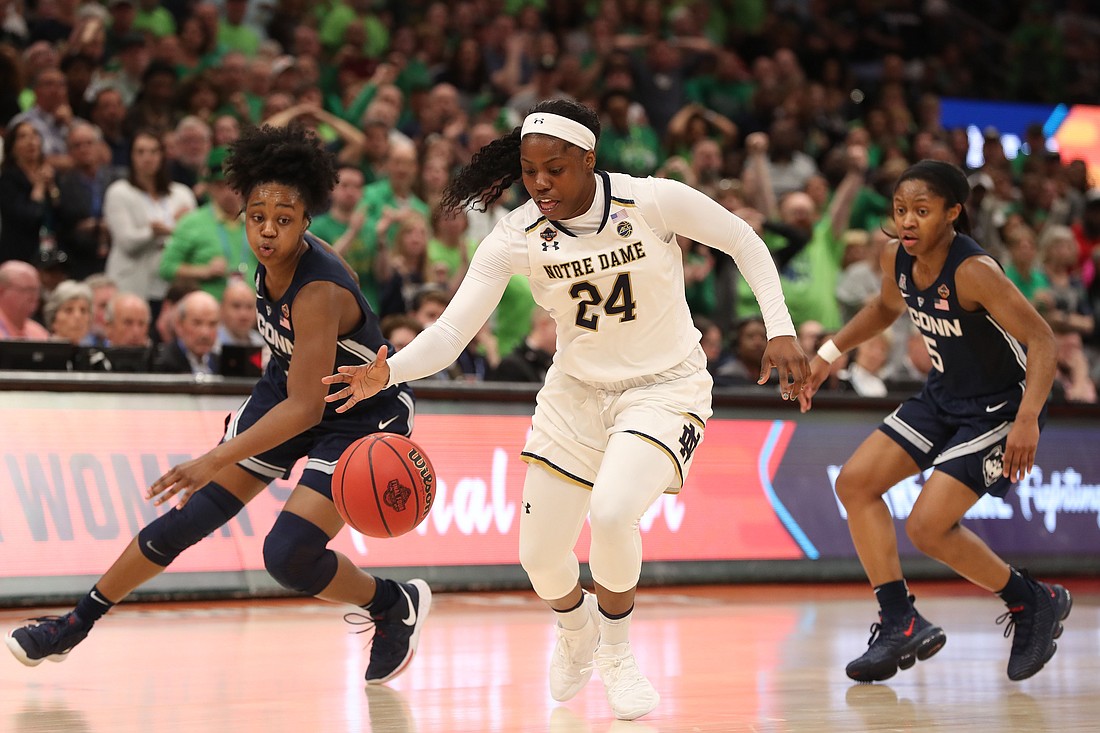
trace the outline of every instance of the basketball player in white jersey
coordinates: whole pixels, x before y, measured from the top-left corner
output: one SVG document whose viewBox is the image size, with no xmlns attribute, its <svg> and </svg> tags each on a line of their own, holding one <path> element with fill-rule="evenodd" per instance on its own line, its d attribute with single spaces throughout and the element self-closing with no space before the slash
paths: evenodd
<svg viewBox="0 0 1100 733">
<path fill-rule="evenodd" d="M 770 254 L 751 227 L 697 190 L 673 180 L 641 179 L 594 170 L 600 122 L 593 110 L 570 100 L 554 100 L 538 104 L 520 127 L 483 148 L 449 186 L 442 203 L 453 208 L 490 204 L 517 179 L 521 179 L 532 199 L 503 218 L 479 246 L 464 280 L 444 315 L 389 361 L 383 351 L 369 366 L 345 367 L 322 381 L 350 385 L 325 399 L 342 400 L 341 412 L 384 388 L 435 373 L 452 362 L 490 316 L 513 273 L 528 276 L 535 301 L 556 320 L 558 349 L 537 402 L 531 433 L 521 456 L 528 463 L 520 525 L 520 559 L 537 594 L 557 612 L 559 638 L 550 669 L 551 694 L 559 702 L 575 696 L 598 666 L 612 710 L 619 719 L 634 719 L 655 709 L 660 696 L 638 668 L 629 645 L 628 629 L 642 560 L 639 520 L 661 493 L 680 491 L 710 414 L 712 382 L 685 297 L 681 252 L 673 236 L 678 233 L 730 253 L 759 300 L 770 340 L 761 364 L 760 383 L 777 367 L 783 399 L 796 400 L 808 371 Z M 590 566 L 596 584 L 595 598 L 582 591 L 574 547 L 587 515 L 591 526 Z"/>
</svg>

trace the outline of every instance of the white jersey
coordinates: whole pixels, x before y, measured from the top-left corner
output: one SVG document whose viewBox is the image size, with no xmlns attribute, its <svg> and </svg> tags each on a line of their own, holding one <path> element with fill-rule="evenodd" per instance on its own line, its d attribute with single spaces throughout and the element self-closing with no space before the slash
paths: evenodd
<svg viewBox="0 0 1100 733">
<path fill-rule="evenodd" d="M 783 299 L 777 272 L 766 246 L 746 223 L 698 191 L 676 181 L 597 172 L 597 191 L 590 211 L 574 219 L 558 222 L 547 221 L 532 200 L 505 216 L 479 246 L 459 290 L 441 318 L 389 361 L 392 384 L 431 375 L 453 362 L 492 313 L 511 275 L 528 276 L 535 301 L 552 315 L 557 325 L 556 365 L 571 377 L 588 382 L 614 382 L 662 372 L 682 362 L 701 341 L 686 301 L 681 251 L 673 236 L 678 233 L 731 254 L 759 300 L 769 337 L 796 334 Z"/>
</svg>

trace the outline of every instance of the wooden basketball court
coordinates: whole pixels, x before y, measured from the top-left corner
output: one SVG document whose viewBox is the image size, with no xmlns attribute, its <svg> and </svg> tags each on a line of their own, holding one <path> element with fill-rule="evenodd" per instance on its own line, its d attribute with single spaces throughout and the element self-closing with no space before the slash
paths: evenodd
<svg viewBox="0 0 1100 733">
<path fill-rule="evenodd" d="M 1055 657 L 1036 677 L 1016 684 L 1005 673 L 1010 642 L 994 622 L 1004 606 L 964 583 L 913 583 L 921 612 L 947 630 L 948 644 L 936 657 L 882 684 L 854 685 L 843 674 L 845 663 L 865 649 L 875 609 L 869 590 L 863 585 L 731 586 L 643 590 L 633 627 L 636 655 L 663 697 L 658 710 L 632 723 L 612 719 L 597 675 L 575 700 L 559 705 L 549 698 L 546 673 L 553 640 L 551 614 L 528 593 L 437 594 L 419 653 L 408 670 L 389 686 L 365 688 L 362 680 L 369 634 L 354 634 L 342 621 L 343 608 L 314 601 L 261 601 L 163 605 L 127 603 L 111 613 L 65 663 L 26 668 L 0 649 L 0 732 L 183 733 L 230 731 L 237 733 L 403 733 L 509 731 L 567 733 L 719 731 L 1097 731 L 1100 719 L 1100 581 L 1075 578 L 1065 581 L 1076 601 Z M 4 632 L 27 616 L 59 609 L 0 610 Z"/>
</svg>

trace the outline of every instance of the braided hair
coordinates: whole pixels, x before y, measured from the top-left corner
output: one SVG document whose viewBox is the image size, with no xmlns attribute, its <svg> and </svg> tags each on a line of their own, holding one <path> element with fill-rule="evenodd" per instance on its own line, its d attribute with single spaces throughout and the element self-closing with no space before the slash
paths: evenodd
<svg viewBox="0 0 1100 733">
<path fill-rule="evenodd" d="M 474 155 L 470 163 L 458 172 L 445 190 L 440 203 L 444 209 L 460 210 L 471 204 L 477 210 L 484 211 L 494 202 L 516 181 L 521 179 L 520 156 L 521 128 L 517 126 L 507 134 L 489 143 Z M 541 112 L 559 115 L 578 122 L 593 132 L 598 142 L 600 134 L 600 122 L 598 116 L 591 108 L 570 99 L 556 99 L 540 102 L 532 108 L 531 113 Z"/>
</svg>

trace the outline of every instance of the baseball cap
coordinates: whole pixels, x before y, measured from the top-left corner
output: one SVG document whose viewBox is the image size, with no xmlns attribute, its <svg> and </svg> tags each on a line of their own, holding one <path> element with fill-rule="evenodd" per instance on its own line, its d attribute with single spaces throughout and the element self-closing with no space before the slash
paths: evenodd
<svg viewBox="0 0 1100 733">
<path fill-rule="evenodd" d="M 207 172 L 204 179 L 209 182 L 214 181 L 225 181 L 225 174 L 223 166 L 228 154 L 228 149 L 224 146 L 217 146 L 211 149 L 207 159 Z"/>
</svg>

